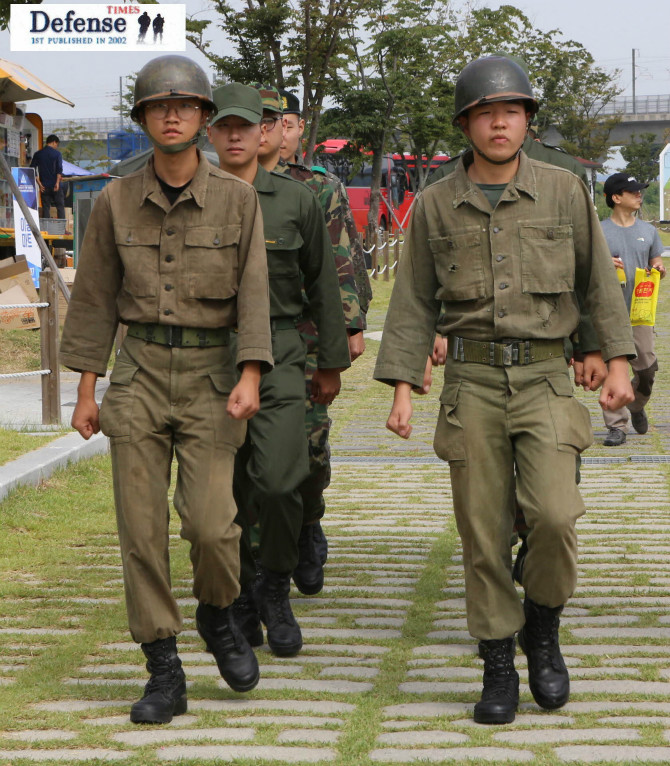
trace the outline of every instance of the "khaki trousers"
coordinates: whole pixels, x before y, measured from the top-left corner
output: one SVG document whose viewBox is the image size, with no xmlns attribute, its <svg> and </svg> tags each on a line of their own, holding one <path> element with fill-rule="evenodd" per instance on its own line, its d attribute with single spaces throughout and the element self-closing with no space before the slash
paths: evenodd
<svg viewBox="0 0 670 766">
<path fill-rule="evenodd" d="M 602 411 L 606 427 L 627 430 L 629 419 L 631 412 L 640 412 L 649 401 L 658 368 L 658 364 L 654 349 L 654 328 L 650 326 L 633 326 L 633 335 L 637 357 L 629 362 L 633 372 L 632 386 L 636 399 L 629 405 L 616 410 Z"/>
<path fill-rule="evenodd" d="M 508 638 L 524 625 L 523 608 L 512 580 L 510 539 L 516 512 L 515 497 L 529 528 L 528 551 L 523 570 L 523 585 L 527 595 L 542 606 L 554 607 L 564 604 L 575 589 L 577 573 L 577 544 L 575 522 L 585 509 L 575 481 L 575 456 L 593 442 L 588 410 L 574 398 L 565 359 L 555 359 L 524 366 L 496 367 L 448 359 L 434 446 L 439 457 L 449 461 L 455 516 L 463 547 L 468 628 L 471 634 L 480 640 Z"/>
<path fill-rule="evenodd" d="M 196 600 L 222 608 L 230 605 L 239 593 L 239 527 L 233 523 L 236 513 L 232 490 L 234 456 L 245 437 L 246 422 L 231 419 L 225 409 L 234 378 L 230 349 L 226 346 L 203 348 L 174 348 L 127 337 L 116 361 L 100 411 L 101 430 L 110 437 L 115 501 L 130 632 L 135 641 L 146 643 L 178 634 L 182 628 L 181 614 L 171 590 L 169 555 L 169 493 L 173 455 L 177 457 L 177 476 L 173 503 L 181 519 L 181 536 L 189 542 L 194 579 L 193 592 Z"/>
</svg>

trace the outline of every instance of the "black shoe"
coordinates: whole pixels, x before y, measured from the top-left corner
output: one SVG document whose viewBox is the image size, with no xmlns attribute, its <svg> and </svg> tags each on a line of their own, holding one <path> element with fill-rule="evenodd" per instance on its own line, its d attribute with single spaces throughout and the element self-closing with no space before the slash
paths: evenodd
<svg viewBox="0 0 670 766">
<path fill-rule="evenodd" d="M 177 652 L 175 636 L 140 645 L 147 660 L 146 667 L 151 676 L 145 687 L 143 698 L 131 706 L 130 719 L 132 723 L 169 723 L 173 717 L 187 713 L 187 703 L 185 676 Z"/>
<path fill-rule="evenodd" d="M 513 580 L 522 586 L 523 568 L 528 548 L 526 538 L 523 538 L 521 545 L 518 550 L 512 572 Z"/>
<path fill-rule="evenodd" d="M 631 412 L 631 423 L 635 431 L 640 434 L 646 434 L 648 430 L 649 425 L 647 416 L 644 408 L 637 412 Z"/>
<path fill-rule="evenodd" d="M 527 597 L 524 602 L 526 623 L 518 635 L 520 645 L 528 660 L 529 686 L 535 700 L 540 707 L 551 710 L 562 707 L 569 700 L 570 686 L 569 675 L 560 650 L 558 633 L 562 606 L 551 608 L 539 605 Z"/>
<path fill-rule="evenodd" d="M 605 438 L 603 444 L 606 446 L 618 446 L 623 445 L 626 441 L 626 434 L 623 430 L 616 428 L 608 428 L 608 434 Z"/>
<path fill-rule="evenodd" d="M 199 603 L 196 612 L 196 626 L 199 633 L 215 657 L 221 676 L 232 689 L 239 692 L 251 691 L 258 683 L 260 675 L 257 659 L 247 640 L 234 621 L 231 607 L 221 609 L 208 604 Z"/>
<path fill-rule="evenodd" d="M 251 647 L 255 647 L 262 646 L 264 641 L 260 615 L 253 600 L 252 587 L 243 587 L 238 598 L 232 603 L 233 617 L 235 622 Z"/>
<path fill-rule="evenodd" d="M 323 565 L 316 544 L 315 536 L 316 524 L 308 524 L 301 528 L 298 544 L 299 557 L 297 566 L 293 572 L 293 581 L 300 592 L 306 595 L 315 595 L 323 589 L 324 577 Z"/>
<path fill-rule="evenodd" d="M 483 689 L 481 698 L 474 707 L 474 722 L 484 724 L 506 724 L 514 721 L 519 699 L 519 677 L 514 667 L 515 645 L 514 637 L 504 639 L 479 641 L 479 652 L 484 661 Z"/>
<path fill-rule="evenodd" d="M 292 612 L 289 599 L 290 581 L 290 574 L 283 575 L 263 568 L 254 590 L 254 599 L 267 632 L 267 642 L 272 652 L 277 656 L 295 656 L 302 647 L 302 637 L 300 628 Z"/>
<path fill-rule="evenodd" d="M 313 536 L 313 540 L 322 565 L 325 565 L 328 555 L 328 542 L 319 520 L 312 525 L 314 527 Z"/>
</svg>

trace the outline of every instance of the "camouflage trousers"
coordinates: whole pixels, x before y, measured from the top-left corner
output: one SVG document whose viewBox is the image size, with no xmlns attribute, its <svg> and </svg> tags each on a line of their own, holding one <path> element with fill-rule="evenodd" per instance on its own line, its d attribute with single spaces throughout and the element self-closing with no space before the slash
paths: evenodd
<svg viewBox="0 0 670 766">
<path fill-rule="evenodd" d="M 303 504 L 303 525 L 313 522 L 323 517 L 325 511 L 324 490 L 329 486 L 331 477 L 329 434 L 332 421 L 329 417 L 327 406 L 315 403 L 310 399 L 312 378 L 317 366 L 318 339 L 315 325 L 310 320 L 304 320 L 297 325 L 306 348 L 305 383 L 306 387 L 305 406 L 305 431 L 308 443 L 309 463 L 309 475 L 299 486 Z"/>
</svg>

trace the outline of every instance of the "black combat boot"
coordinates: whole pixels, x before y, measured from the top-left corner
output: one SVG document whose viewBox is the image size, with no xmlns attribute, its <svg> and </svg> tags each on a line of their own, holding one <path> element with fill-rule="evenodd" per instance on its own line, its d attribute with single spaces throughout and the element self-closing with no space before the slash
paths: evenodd
<svg viewBox="0 0 670 766">
<path fill-rule="evenodd" d="M 569 699 L 570 688 L 569 675 L 560 650 L 558 633 L 562 606 L 551 608 L 539 605 L 526 596 L 524 603 L 526 623 L 518 635 L 520 645 L 528 660 L 529 686 L 535 700 L 540 707 L 551 710 L 562 707 Z"/>
<path fill-rule="evenodd" d="M 178 656 L 175 637 L 165 638 L 140 645 L 147 660 L 146 669 L 152 675 L 145 687 L 143 698 L 131 706 L 130 719 L 132 723 L 169 723 L 173 717 L 187 713 L 187 702 L 185 678 L 181 661 Z"/>
<path fill-rule="evenodd" d="M 315 595 L 323 589 L 324 577 L 323 564 L 316 544 L 317 540 L 316 530 L 317 524 L 309 524 L 302 527 L 298 541 L 299 558 L 298 563 L 293 573 L 293 579 L 298 590 L 305 595 Z"/>
<path fill-rule="evenodd" d="M 514 564 L 512 572 L 513 580 L 522 586 L 523 568 L 528 550 L 527 540 L 526 538 L 522 538 L 521 546 L 519 547 Z"/>
<path fill-rule="evenodd" d="M 483 689 L 481 698 L 474 708 L 474 721 L 483 724 L 506 724 L 514 721 L 519 699 L 519 676 L 514 667 L 515 645 L 514 637 L 509 638 L 479 641 L 479 652 L 484 661 Z"/>
<path fill-rule="evenodd" d="M 295 656 L 302 647 L 302 637 L 300 628 L 292 612 L 289 599 L 290 581 L 291 575 L 278 573 L 262 568 L 254 590 L 254 600 L 260 613 L 261 619 L 266 627 L 268 645 L 275 656 Z"/>
<path fill-rule="evenodd" d="M 316 521 L 312 526 L 314 527 L 313 537 L 315 546 L 317 551 L 322 565 L 326 564 L 328 553 L 328 542 L 325 534 L 321 526 L 320 521 Z"/>
<path fill-rule="evenodd" d="M 221 676 L 232 689 L 239 692 L 246 692 L 255 688 L 259 680 L 259 669 L 256 657 L 248 642 L 234 621 L 231 607 L 221 609 L 208 604 L 199 603 L 196 612 L 196 626 L 199 633 L 215 657 Z"/>
<path fill-rule="evenodd" d="M 235 622 L 244 636 L 252 647 L 262 646 L 263 642 L 263 632 L 259 612 L 253 600 L 253 586 L 243 586 L 239 596 L 233 603 L 233 617 Z"/>
</svg>

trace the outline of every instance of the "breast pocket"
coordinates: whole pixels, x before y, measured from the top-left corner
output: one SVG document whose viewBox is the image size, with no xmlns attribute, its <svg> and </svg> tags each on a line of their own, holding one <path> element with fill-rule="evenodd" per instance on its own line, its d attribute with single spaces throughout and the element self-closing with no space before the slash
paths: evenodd
<svg viewBox="0 0 670 766">
<path fill-rule="evenodd" d="M 283 285 L 299 291 L 301 287 L 301 277 L 299 263 L 297 254 L 303 244 L 303 239 L 299 231 L 292 229 L 280 229 L 272 231 L 266 231 L 266 238 L 265 242 L 268 261 L 268 278 L 276 284 L 279 282 Z"/>
<path fill-rule="evenodd" d="M 115 242 L 124 266 L 123 289 L 133 296 L 143 298 L 156 296 L 158 292 L 159 278 L 159 251 L 161 231 L 161 226 L 130 226 L 118 224 L 114 226 Z"/>
<path fill-rule="evenodd" d="M 238 250 L 241 228 L 237 224 L 217 227 L 199 226 L 187 227 L 185 231 L 184 252 L 187 264 L 188 282 L 188 296 L 192 298 L 225 300 L 234 296 L 238 289 Z"/>
<path fill-rule="evenodd" d="M 555 294 L 574 291 L 575 258 L 573 236 L 573 228 L 571 224 L 563 225 L 545 225 L 541 226 L 519 225 L 521 263 L 522 289 L 523 293 L 548 294 Z"/>
<path fill-rule="evenodd" d="M 479 231 L 475 231 L 427 240 L 434 257 L 437 275 L 442 288 L 440 296 L 446 300 L 458 301 L 479 299 L 485 297 L 485 279 L 481 253 L 481 235 Z"/>
</svg>

